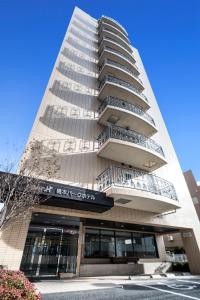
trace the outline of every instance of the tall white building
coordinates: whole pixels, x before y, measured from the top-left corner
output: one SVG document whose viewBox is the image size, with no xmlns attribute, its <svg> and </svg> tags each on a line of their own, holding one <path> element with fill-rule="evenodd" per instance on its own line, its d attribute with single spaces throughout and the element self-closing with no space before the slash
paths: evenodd
<svg viewBox="0 0 200 300">
<path fill-rule="evenodd" d="M 75 8 L 31 132 L 28 143 L 34 140 L 40 142 L 45 156 L 56 154 L 60 165 L 60 170 L 53 180 L 45 189 L 53 196 L 45 203 L 36 208 L 28 220 L 12 226 L 2 233 L 0 262 L 11 268 L 24 270 L 26 274 L 31 276 L 54 275 L 65 273 L 84 275 L 105 275 L 149 273 L 159 269 L 166 258 L 163 235 L 177 232 L 181 233 L 191 272 L 200 274 L 200 233 L 200 226 L 171 141 L 137 49 L 132 46 L 125 28 L 110 17 L 102 16 L 98 21 L 79 9 Z M 135 264 L 128 264 L 128 262 L 138 262 Z"/>
</svg>

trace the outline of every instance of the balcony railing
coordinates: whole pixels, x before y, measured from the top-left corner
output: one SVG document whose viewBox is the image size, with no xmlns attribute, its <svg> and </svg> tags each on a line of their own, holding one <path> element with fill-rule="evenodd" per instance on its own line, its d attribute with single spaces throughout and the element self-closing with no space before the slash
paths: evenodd
<svg viewBox="0 0 200 300">
<path fill-rule="evenodd" d="M 119 29 L 110 24 L 107 23 L 103 21 L 103 22 L 100 23 L 98 27 L 98 31 L 100 35 L 101 33 L 101 32 L 103 29 L 108 30 L 113 33 L 120 35 L 120 37 L 122 37 L 129 45 L 130 43 L 128 36 L 127 36 Z"/>
<path fill-rule="evenodd" d="M 107 140 L 111 138 L 133 143 L 148 149 L 155 152 L 164 157 L 164 153 L 162 147 L 159 145 L 153 140 L 137 132 L 114 125 L 108 125 L 98 137 L 98 138 L 99 147 L 101 147 Z"/>
<path fill-rule="evenodd" d="M 138 67 L 134 64 L 136 63 L 133 63 L 130 59 L 120 52 L 116 50 L 113 49 L 113 48 L 106 46 L 105 47 L 104 46 L 102 50 L 99 54 L 99 58 L 101 56 L 104 50 L 112 51 L 114 53 L 122 57 L 130 62 L 134 67 L 135 68 L 138 70 Z"/>
<path fill-rule="evenodd" d="M 127 36 L 128 36 L 128 34 L 124 27 L 118 22 L 112 18 L 104 15 L 101 16 L 109 20 L 110 20 L 115 23 L 124 31 Z"/>
<path fill-rule="evenodd" d="M 105 37 L 105 38 L 103 37 L 99 42 L 99 51 L 104 45 L 104 40 L 110 41 L 118 46 L 126 53 L 128 54 L 126 55 L 130 58 L 131 57 L 135 63 L 135 60 L 133 56 L 132 52 L 131 52 L 124 47 L 114 39 L 109 37 Z M 101 53 L 101 51 L 99 54 L 100 57 Z"/>
<path fill-rule="evenodd" d="M 140 116 L 148 121 L 152 124 L 155 125 L 154 119 L 147 113 L 143 111 L 140 107 L 129 103 L 118 98 L 113 97 L 109 96 L 110 97 L 106 97 L 102 104 L 100 106 L 98 110 L 99 114 L 101 114 L 105 108 L 105 107 L 109 105 L 112 106 L 121 108 L 127 110 L 136 114 Z"/>
<path fill-rule="evenodd" d="M 106 59 L 101 66 L 100 65 L 99 72 L 100 72 L 104 66 L 104 65 L 109 64 L 113 66 L 115 66 L 127 72 L 132 76 L 143 85 L 142 81 L 141 80 L 136 73 L 129 68 L 124 65 L 121 64 L 109 59 Z"/>
<path fill-rule="evenodd" d="M 124 40 L 123 38 L 112 31 L 108 29 L 103 29 L 99 34 L 99 44 L 101 44 L 102 40 L 104 39 L 102 38 L 110 39 L 116 42 L 118 42 L 120 39 L 120 41 L 123 45 L 125 44 L 131 52 L 132 54 L 132 49 L 130 43 Z M 110 34 L 111 32 L 112 36 L 111 38 L 109 32 Z M 117 39 L 117 40 L 114 38 L 112 37 L 116 37 Z M 109 36 L 106 35 L 108 35 L 109 33 Z"/>
<path fill-rule="evenodd" d="M 176 192 L 173 184 L 164 179 L 161 178 L 151 173 L 147 173 L 141 170 L 137 169 L 120 167 L 121 166 L 112 166 L 106 170 L 101 174 L 97 178 L 98 189 L 101 191 L 105 191 L 108 188 L 112 186 L 116 186 L 120 187 L 129 188 L 145 191 L 158 195 L 160 195 L 172 199 L 176 201 L 178 200 Z"/>
<path fill-rule="evenodd" d="M 127 88 L 137 94 L 147 102 L 148 102 L 148 100 L 144 94 L 139 91 L 133 86 L 125 81 L 122 80 L 112 76 L 108 75 L 106 75 L 100 83 L 99 87 L 99 91 L 101 89 L 104 84 L 104 83 L 109 82 L 120 85 L 121 86 Z"/>
</svg>

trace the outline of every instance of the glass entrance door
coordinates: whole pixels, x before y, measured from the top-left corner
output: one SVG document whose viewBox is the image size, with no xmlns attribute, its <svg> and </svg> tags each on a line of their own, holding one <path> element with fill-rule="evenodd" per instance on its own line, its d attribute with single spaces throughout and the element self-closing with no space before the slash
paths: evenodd
<svg viewBox="0 0 200 300">
<path fill-rule="evenodd" d="M 60 250 L 62 239 L 62 233 L 63 235 L 62 229 L 44 229 L 44 233 L 42 243 L 42 252 L 39 258 L 38 265 L 39 265 L 38 272 L 36 275 L 52 275 L 56 276 L 58 273 L 59 262 L 60 256 Z"/>
<path fill-rule="evenodd" d="M 24 271 L 27 276 L 57 276 L 59 272 L 66 272 L 75 273 L 76 271 L 77 246 L 78 242 L 78 230 L 65 230 L 57 228 L 50 228 L 30 227 L 27 237 L 22 260 L 21 266 L 21 270 Z"/>
</svg>

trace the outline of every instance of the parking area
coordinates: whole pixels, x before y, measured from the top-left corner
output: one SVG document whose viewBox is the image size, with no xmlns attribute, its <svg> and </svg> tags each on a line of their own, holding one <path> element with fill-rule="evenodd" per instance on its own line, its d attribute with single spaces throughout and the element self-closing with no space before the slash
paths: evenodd
<svg viewBox="0 0 200 300">
<path fill-rule="evenodd" d="M 200 279 L 198 280 L 192 281 L 194 280 L 174 279 L 168 280 L 163 280 L 149 281 L 141 283 L 136 283 L 128 285 L 124 285 L 123 288 L 126 291 L 132 291 L 132 297 L 135 299 L 188 299 L 186 298 L 193 299 L 200 299 Z"/>
<path fill-rule="evenodd" d="M 164 300 L 173 299 L 196 299 L 200 300 L 200 277 L 188 278 L 183 277 L 179 278 L 167 279 L 169 278 L 138 280 L 118 279 L 100 278 L 86 278 L 71 280 L 53 281 L 47 280 L 36 283 L 36 285 L 42 294 L 42 299 L 47 300 L 51 300 L 55 299 L 62 300 L 66 299 L 69 300 L 93 300 L 95 299 L 100 300 L 121 299 L 126 300 L 137 299 L 152 300 L 160 299 Z"/>
</svg>

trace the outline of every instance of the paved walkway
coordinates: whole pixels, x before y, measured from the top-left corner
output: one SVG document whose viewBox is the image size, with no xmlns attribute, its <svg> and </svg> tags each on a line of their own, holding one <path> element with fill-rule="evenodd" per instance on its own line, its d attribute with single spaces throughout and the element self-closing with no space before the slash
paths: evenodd
<svg viewBox="0 0 200 300">
<path fill-rule="evenodd" d="M 183 276 L 170 279 L 166 278 L 152 279 L 134 278 L 133 276 L 131 281 L 128 277 L 110 277 L 82 278 L 63 280 L 46 280 L 35 283 L 38 289 L 42 294 L 42 299 L 45 300 L 95 300 L 108 300 L 112 299 L 123 300 L 140 299 L 142 300 L 149 299 L 153 300 L 190 299 L 200 300 L 200 276 Z"/>
</svg>

